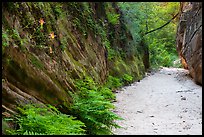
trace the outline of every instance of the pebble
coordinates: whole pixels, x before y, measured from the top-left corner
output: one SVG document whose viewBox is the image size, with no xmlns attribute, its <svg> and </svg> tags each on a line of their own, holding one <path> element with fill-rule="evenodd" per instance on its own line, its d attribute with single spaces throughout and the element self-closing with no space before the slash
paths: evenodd
<svg viewBox="0 0 204 137">
<path fill-rule="evenodd" d="M 139 113 L 143 113 L 143 112 L 138 110 L 137 112 Z"/>
</svg>

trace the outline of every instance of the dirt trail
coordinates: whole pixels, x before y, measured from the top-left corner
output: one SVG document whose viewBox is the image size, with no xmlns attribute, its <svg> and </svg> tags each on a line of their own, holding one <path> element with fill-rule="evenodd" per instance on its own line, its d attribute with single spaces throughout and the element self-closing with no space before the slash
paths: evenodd
<svg viewBox="0 0 204 137">
<path fill-rule="evenodd" d="M 113 129 L 114 134 L 119 135 L 173 135 L 178 134 L 187 135 L 202 135 L 202 87 L 194 83 L 188 75 L 188 71 L 180 68 L 166 68 L 164 67 L 155 73 L 149 75 L 140 81 L 132 84 L 130 86 L 124 87 L 116 93 L 117 102 L 113 103 L 117 108 L 113 111 L 125 119 L 123 120 L 116 121 L 122 128 L 117 129 Z"/>
</svg>

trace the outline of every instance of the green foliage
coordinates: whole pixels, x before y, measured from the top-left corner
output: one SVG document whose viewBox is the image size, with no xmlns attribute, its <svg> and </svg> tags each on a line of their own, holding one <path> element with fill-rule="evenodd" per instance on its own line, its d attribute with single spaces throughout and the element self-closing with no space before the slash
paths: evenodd
<svg viewBox="0 0 204 137">
<path fill-rule="evenodd" d="M 90 31 L 94 33 L 96 36 L 97 34 L 97 29 L 98 25 L 96 21 L 95 20 L 92 15 L 92 10 L 90 6 L 89 8 L 89 3 L 84 2 L 82 3 L 69 3 L 68 6 L 68 13 L 72 18 L 72 24 L 74 28 L 76 28 L 77 31 L 81 32 L 82 36 L 83 35 L 86 39 L 89 31 Z"/>
<path fill-rule="evenodd" d="M 37 133 L 34 132 L 30 131 L 32 132 L 27 131 L 22 134 L 23 135 L 45 135 L 47 134 Z"/>
<path fill-rule="evenodd" d="M 77 116 L 81 121 L 85 123 L 87 133 L 93 135 L 112 134 L 111 129 L 113 127 L 120 127 L 113 121 L 117 119 L 121 119 L 121 118 L 111 111 L 114 107 L 114 106 L 111 102 L 106 99 L 109 99 L 113 97 L 109 89 L 108 91 L 107 88 L 100 88 L 98 89 L 95 82 L 89 77 L 85 78 L 82 82 L 82 80 L 80 80 L 76 83 L 78 91 L 78 94 L 72 94 L 73 98 L 73 103 L 71 107 L 71 111 L 73 115 Z M 107 96 L 111 95 L 110 97 Z"/>
<path fill-rule="evenodd" d="M 16 134 L 16 130 L 12 129 L 14 128 L 9 127 L 9 123 L 12 122 L 16 121 L 15 120 L 14 118 L 3 118 L 2 121 L 2 131 L 3 131 L 5 135 L 15 135 Z"/>
<path fill-rule="evenodd" d="M 127 74 L 124 74 L 122 78 L 123 79 L 123 83 L 126 85 L 131 83 L 133 81 L 133 77 Z"/>
<path fill-rule="evenodd" d="M 109 23 L 113 24 L 111 25 L 115 25 L 119 24 L 119 20 L 120 14 L 117 14 L 114 7 L 113 7 L 112 3 L 105 3 L 105 9 L 107 18 Z"/>
<path fill-rule="evenodd" d="M 33 30 L 35 30 L 33 34 L 32 33 L 32 38 L 34 38 L 36 42 L 37 47 L 41 47 L 41 45 L 45 45 L 48 35 L 48 33 L 46 38 L 46 36 L 43 32 L 43 29 L 39 26 L 35 29 Z"/>
<path fill-rule="evenodd" d="M 6 32 L 5 33 L 3 29 L 2 31 L 2 56 L 4 54 L 5 48 L 9 46 L 9 37 L 7 33 Z"/>
<path fill-rule="evenodd" d="M 110 23 L 114 25 L 115 25 L 119 24 L 119 20 L 120 14 L 112 13 L 107 13 L 107 18 Z"/>
<path fill-rule="evenodd" d="M 46 106 L 48 107 L 43 107 L 39 105 L 38 105 L 31 104 L 27 105 L 22 108 L 18 108 L 21 113 L 21 114 L 18 119 L 17 117 L 17 122 L 19 125 L 21 127 L 12 134 L 22 135 L 29 134 L 29 135 L 33 134 L 38 135 L 36 134 L 56 135 L 63 135 L 80 134 L 84 134 L 85 129 L 81 129 L 86 126 L 80 121 L 75 119 L 75 117 L 60 113 L 56 108 L 50 105 Z"/>
<path fill-rule="evenodd" d="M 116 51 L 110 47 L 110 41 L 107 39 L 106 39 L 103 44 L 104 44 L 108 52 L 108 60 L 113 60 L 113 59 L 116 55 Z"/>
<path fill-rule="evenodd" d="M 5 135 L 10 134 L 10 130 L 11 130 L 8 123 L 10 121 L 14 119 L 9 118 L 11 119 L 7 118 L 2 118 L 2 133 L 7 134 Z"/>
<path fill-rule="evenodd" d="M 63 52 L 66 48 L 66 45 L 68 45 L 67 41 L 64 37 L 61 41 L 60 47 Z"/>
<path fill-rule="evenodd" d="M 9 38 L 7 34 L 6 33 L 2 33 L 2 45 L 3 47 L 7 47 L 9 44 Z"/>
<path fill-rule="evenodd" d="M 111 76 L 110 74 L 107 79 L 107 81 L 105 85 L 107 87 L 114 90 L 122 86 L 123 84 L 119 78 Z"/>
<path fill-rule="evenodd" d="M 94 81 L 91 77 L 86 77 L 85 79 L 81 80 L 77 80 L 75 83 L 76 86 L 79 91 L 89 90 L 93 90 L 97 92 L 99 92 L 97 93 L 101 95 L 99 96 L 103 96 L 105 100 L 115 100 L 115 94 L 113 94 L 112 90 L 109 88 L 105 86 L 100 86 L 96 83 Z M 84 98 L 86 95 L 85 93 Z M 81 94 L 82 96 L 82 93 Z"/>
<path fill-rule="evenodd" d="M 18 31 L 14 29 L 10 30 L 13 31 L 10 33 L 12 33 L 11 37 L 15 40 L 20 38 Z"/>
<path fill-rule="evenodd" d="M 53 4 L 56 6 L 53 7 L 53 11 L 56 15 L 58 17 L 62 14 L 63 10 L 62 12 L 62 5 L 58 4 L 60 3 L 55 4 L 57 3 Z"/>
<path fill-rule="evenodd" d="M 170 20 L 179 10 L 179 3 L 177 2 L 139 2 L 135 3 L 127 2 L 119 2 L 118 4 L 122 11 L 125 17 L 124 17 L 127 24 L 127 26 L 130 30 L 132 34 L 134 39 L 136 42 L 140 42 L 141 40 L 145 41 L 146 45 L 148 45 L 149 49 L 150 61 L 151 67 L 164 66 L 172 66 L 174 60 L 178 59 L 177 53 L 176 50 L 176 42 L 175 40 L 176 30 L 178 18 L 175 19 L 170 23 L 161 29 L 158 30 L 147 35 L 144 35 L 144 33 L 157 28 L 161 26 Z"/>
<path fill-rule="evenodd" d="M 124 18 L 126 25 L 131 32 L 132 35 L 135 41 L 136 42 L 140 42 L 141 40 L 141 34 L 143 30 L 143 26 L 141 25 L 145 25 L 143 23 L 146 19 L 145 20 L 146 16 L 145 18 L 145 12 L 141 10 L 142 6 L 142 2 L 134 3 L 130 2 L 126 3 L 128 2 L 124 2 L 120 3 L 119 1 L 118 5 L 121 9 L 123 13 L 124 17 Z"/>
<path fill-rule="evenodd" d="M 87 76 L 87 77 L 82 80 L 77 80 L 75 83 L 76 86 L 79 91 L 93 90 L 94 91 L 98 92 L 99 96 L 103 96 L 105 100 L 110 100 L 110 101 L 115 99 L 115 94 L 113 94 L 112 90 L 109 88 L 105 86 L 100 86 L 96 83 L 94 81 L 92 78 Z M 84 94 L 84 97 L 86 97 L 86 94 Z M 82 92 L 81 95 L 83 94 Z"/>
<path fill-rule="evenodd" d="M 22 39 L 19 34 L 19 32 L 15 29 L 7 29 L 5 32 L 3 29 L 2 36 L 2 42 L 3 50 L 4 52 L 4 48 L 9 46 L 9 42 L 12 41 L 9 39 L 13 39 L 19 48 L 23 50 L 24 51 L 25 49 L 24 44 L 26 43 L 26 39 Z"/>
<path fill-rule="evenodd" d="M 63 51 L 67 48 L 66 47 L 65 45 L 60 45 L 61 50 Z"/>
<path fill-rule="evenodd" d="M 112 91 L 110 88 L 102 86 L 103 87 L 99 87 L 98 89 L 99 93 L 107 100 L 111 100 L 109 101 L 114 100 L 116 99 L 115 93 L 114 95 Z"/>
<path fill-rule="evenodd" d="M 77 88 L 77 90 L 81 91 L 88 90 L 97 90 L 97 83 L 95 83 L 93 79 L 91 77 L 87 76 L 83 79 L 76 80 L 75 85 Z"/>
</svg>

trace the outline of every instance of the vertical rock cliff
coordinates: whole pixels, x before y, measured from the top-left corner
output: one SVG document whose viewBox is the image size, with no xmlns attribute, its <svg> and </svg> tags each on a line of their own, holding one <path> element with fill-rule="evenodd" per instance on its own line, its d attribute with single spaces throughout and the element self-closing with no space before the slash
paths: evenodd
<svg viewBox="0 0 204 137">
<path fill-rule="evenodd" d="M 178 26 L 177 35 L 177 50 L 181 58 L 182 63 L 184 68 L 188 69 L 190 74 L 197 84 L 202 84 L 202 2 L 182 2 L 181 4 L 181 8 L 180 21 Z"/>
<path fill-rule="evenodd" d="M 2 4 L 2 91 L 2 113 L 6 112 L 12 114 L 16 112 L 16 107 L 30 102 L 46 104 L 47 103 L 55 106 L 66 113 L 72 100 L 69 91 L 74 92 L 75 88 L 74 81 L 77 79 L 82 79 L 88 76 L 92 77 L 97 83 L 102 83 L 106 82 L 108 75 L 118 76 L 119 77 L 127 73 L 131 75 L 136 79 L 141 79 L 144 73 L 144 67 L 142 59 L 142 55 L 138 53 L 129 53 L 128 45 L 133 43 L 131 35 L 123 22 L 120 10 L 115 3 L 100 3 L 52 2 L 47 3 L 39 2 L 7 2 Z"/>
</svg>

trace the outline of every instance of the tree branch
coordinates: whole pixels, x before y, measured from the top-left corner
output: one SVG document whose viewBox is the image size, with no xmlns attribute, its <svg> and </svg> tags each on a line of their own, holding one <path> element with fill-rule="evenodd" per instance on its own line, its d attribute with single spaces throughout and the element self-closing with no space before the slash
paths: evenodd
<svg viewBox="0 0 204 137">
<path fill-rule="evenodd" d="M 157 28 L 152 30 L 145 33 L 144 36 L 150 33 L 160 29 L 167 25 L 174 19 L 178 16 L 179 13 L 177 13 L 173 18 L 163 25 Z"/>
</svg>

